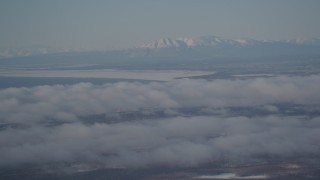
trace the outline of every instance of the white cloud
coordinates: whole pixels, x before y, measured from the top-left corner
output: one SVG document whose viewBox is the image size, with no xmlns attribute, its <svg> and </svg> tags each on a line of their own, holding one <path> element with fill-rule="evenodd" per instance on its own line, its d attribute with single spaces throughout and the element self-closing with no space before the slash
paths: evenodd
<svg viewBox="0 0 320 180">
<path fill-rule="evenodd" d="M 250 159 L 266 155 L 274 157 L 285 157 L 292 158 L 319 155 L 320 117 L 284 116 L 276 113 L 280 110 L 272 104 L 283 103 L 306 105 L 319 105 L 320 76 L 310 76 L 308 77 L 282 77 L 262 79 L 240 80 L 218 80 L 214 81 L 196 80 L 179 80 L 170 82 L 134 83 L 123 82 L 96 86 L 88 83 L 83 83 L 67 86 L 58 85 L 52 86 L 41 86 L 30 88 L 10 88 L 0 90 L 0 121 L 3 127 L 0 131 L 0 157 L 2 166 L 26 163 L 73 162 L 100 163 L 108 167 L 138 167 L 162 165 L 173 166 L 195 166 L 203 163 L 220 161 L 226 157 L 233 161 Z M 176 109 L 203 107 L 201 112 L 209 113 L 215 108 L 222 108 L 232 106 L 238 107 L 261 105 L 261 108 L 274 113 L 274 116 L 262 116 L 244 117 L 236 115 L 223 116 L 196 116 L 188 117 Z M 90 121 L 90 115 L 105 114 L 133 111 L 142 112 L 148 116 L 148 109 L 163 109 L 174 118 L 151 118 L 143 120 L 138 118 L 134 121 L 118 121 L 116 116 L 109 116 L 114 119 L 114 124 L 100 123 L 83 123 L 80 118 L 87 117 L 86 121 Z M 49 127 L 46 122 L 53 123 Z M 12 124 L 17 126 L 5 126 Z"/>
<path fill-rule="evenodd" d="M 207 107 L 244 106 L 265 105 L 277 103 L 319 104 L 320 100 L 318 93 L 320 90 L 320 76 L 311 76 L 309 77 L 280 77 L 274 78 L 247 80 L 218 80 L 214 81 L 196 80 L 188 80 L 188 79 L 162 83 L 156 82 L 144 84 L 123 82 L 98 86 L 87 83 L 83 83 L 67 86 L 58 85 L 54 86 L 40 86 L 32 88 L 10 88 L 0 90 L 0 103 L 1 122 L 20 122 L 27 123 L 30 121 L 40 121 L 50 119 L 61 119 L 62 114 L 67 121 L 76 120 L 76 117 L 94 114 L 110 113 L 114 112 L 158 108 L 168 109 L 173 108 L 200 107 Z"/>
<path fill-rule="evenodd" d="M 39 126 L 23 129 L 8 129 L 0 132 L 1 150 L 0 148 L 1 165 L 20 163 L 69 162 L 95 162 L 104 164 L 108 167 L 138 167 L 159 165 L 190 166 L 211 162 L 218 162 L 223 157 L 228 157 L 230 161 L 243 160 L 247 158 L 266 154 L 276 157 L 294 157 L 304 155 L 319 155 L 320 141 L 320 128 L 319 118 L 307 120 L 303 120 L 293 117 L 279 118 L 281 117 L 269 117 L 252 118 L 240 117 L 225 118 L 213 117 L 195 117 L 185 118 L 181 117 L 158 120 L 142 121 L 127 123 L 86 125 L 78 123 L 66 124 L 53 127 L 45 127 Z"/>
</svg>

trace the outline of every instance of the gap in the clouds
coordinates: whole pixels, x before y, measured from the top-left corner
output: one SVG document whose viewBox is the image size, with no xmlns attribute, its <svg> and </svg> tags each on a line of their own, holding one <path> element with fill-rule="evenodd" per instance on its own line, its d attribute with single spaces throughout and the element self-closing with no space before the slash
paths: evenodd
<svg viewBox="0 0 320 180">
<path fill-rule="evenodd" d="M 79 117 L 80 121 L 86 124 L 102 123 L 113 124 L 127 122 L 138 122 L 142 120 L 150 120 L 154 121 L 157 120 L 161 120 L 165 118 L 182 117 L 206 116 L 211 117 L 241 117 L 256 118 L 272 116 L 295 117 L 299 117 L 305 119 L 314 118 L 320 116 L 320 104 L 316 105 L 315 104 L 311 105 L 293 104 L 272 104 L 253 106 L 240 106 L 218 107 L 195 107 L 173 108 L 140 108 L 142 109 L 128 111 L 124 110 L 118 110 L 114 112 L 90 115 L 86 116 Z"/>
<path fill-rule="evenodd" d="M 316 105 L 316 104 L 311 105 L 293 104 L 269 104 L 253 106 L 240 106 L 218 107 L 207 107 L 203 106 L 199 107 L 167 108 L 161 108 L 157 107 L 153 108 L 140 108 L 136 110 L 123 110 L 119 109 L 108 113 L 103 113 L 83 115 L 76 115 L 77 119 L 75 120 L 68 120 L 49 118 L 44 119 L 36 123 L 38 125 L 48 127 L 56 127 L 64 124 L 83 123 L 84 125 L 105 124 L 137 123 L 144 122 L 148 122 L 150 123 L 165 120 L 163 119 L 185 117 L 183 118 L 200 117 L 207 117 L 228 118 L 237 117 L 252 118 L 271 117 L 275 116 L 280 117 L 290 117 L 308 120 L 309 119 L 315 118 L 320 116 L 320 104 Z M 25 129 L 34 126 L 34 123 L 22 122 L 18 123 L 0 123 L 0 131 L 10 128 L 11 129 Z"/>
<path fill-rule="evenodd" d="M 0 77 L 0 89 L 13 87 L 15 88 L 26 87 L 30 87 L 47 85 L 51 86 L 52 85 L 72 85 L 80 83 L 90 83 L 96 85 L 102 85 L 107 83 L 128 82 L 138 82 L 143 83 L 156 82 L 160 82 L 158 81 L 147 80 L 125 79 L 101 78 L 80 78 L 58 77 Z"/>
</svg>

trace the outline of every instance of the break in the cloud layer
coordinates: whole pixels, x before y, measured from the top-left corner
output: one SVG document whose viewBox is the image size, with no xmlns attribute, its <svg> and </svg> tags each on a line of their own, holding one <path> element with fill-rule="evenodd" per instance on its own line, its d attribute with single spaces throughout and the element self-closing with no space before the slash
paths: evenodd
<svg viewBox="0 0 320 180">
<path fill-rule="evenodd" d="M 197 80 L 180 80 L 162 83 L 156 82 L 144 84 L 123 82 L 98 86 L 86 83 L 67 86 L 58 85 L 54 86 L 41 86 L 30 88 L 9 88 L 0 90 L 0 120 L 2 124 L 10 123 L 28 125 L 19 127 L 5 127 L 0 132 L 0 157 L 2 166 L 29 163 L 72 162 L 101 163 L 108 167 L 140 167 L 156 165 L 189 166 L 197 165 L 202 163 L 220 161 L 225 157 L 234 160 L 242 160 L 259 156 L 269 155 L 276 157 L 294 157 L 314 155 L 319 156 L 320 144 L 319 140 L 320 130 L 320 117 L 311 118 L 270 116 L 266 117 L 220 117 L 208 116 L 180 117 L 161 119 L 138 120 L 130 122 L 119 122 L 112 124 L 101 123 L 83 124 L 78 118 L 98 114 L 106 114 L 121 111 L 146 111 L 153 108 L 158 108 L 171 110 L 177 108 L 202 107 L 209 108 L 232 106 L 245 106 L 266 105 L 276 103 L 296 103 L 304 105 L 320 104 L 320 76 L 310 76 L 308 77 L 280 77 L 263 79 L 239 80 L 217 80 L 213 81 Z M 46 121 L 66 122 L 52 126 L 44 125 Z M 275 111 L 273 106 L 264 106 Z"/>
</svg>

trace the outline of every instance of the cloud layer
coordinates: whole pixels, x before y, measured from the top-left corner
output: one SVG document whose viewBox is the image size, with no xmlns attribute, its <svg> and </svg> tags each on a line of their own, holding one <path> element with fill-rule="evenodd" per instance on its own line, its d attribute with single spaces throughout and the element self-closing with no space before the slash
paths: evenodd
<svg viewBox="0 0 320 180">
<path fill-rule="evenodd" d="M 279 115 L 246 117 L 242 116 L 206 116 L 178 114 L 170 118 L 137 119 L 133 121 L 120 121 L 110 124 L 104 122 L 87 124 L 82 121 L 83 117 L 87 117 L 86 121 L 90 121 L 91 115 L 104 114 L 132 111 L 148 111 L 154 109 L 162 109 L 169 114 L 174 114 L 176 108 L 187 108 L 202 107 L 208 111 L 212 108 L 257 106 L 262 104 L 268 110 L 276 112 L 277 108 L 271 104 L 320 105 L 320 76 L 309 76 L 307 77 L 280 77 L 263 79 L 237 80 L 220 80 L 212 81 L 184 79 L 170 82 L 136 83 L 122 82 L 98 86 L 87 83 L 83 83 L 67 86 L 58 85 L 54 86 L 41 86 L 30 88 L 9 88 L 0 90 L 0 120 L 2 129 L 0 131 L 0 165 L 4 166 L 28 163 L 72 162 L 97 163 L 110 167 L 141 167 L 162 165 L 169 166 L 194 166 L 205 163 L 219 162 L 227 159 L 231 161 L 243 161 L 260 157 L 280 157 L 287 158 L 314 156 L 319 156 L 320 144 L 320 117 L 290 116 Z M 57 122 L 52 124 L 48 125 L 48 122 Z"/>
<path fill-rule="evenodd" d="M 86 125 L 79 123 L 66 124 L 54 127 L 37 126 L 25 129 L 9 129 L 0 132 L 1 156 L 1 165 L 28 163 L 69 162 L 76 162 L 99 163 L 111 167 L 142 167 L 158 165 L 181 166 L 193 166 L 205 163 L 220 162 L 226 159 L 232 161 L 242 161 L 261 156 L 292 158 L 319 155 L 320 145 L 320 118 L 304 120 L 294 117 L 279 118 L 271 116 L 260 118 L 234 117 L 229 118 L 207 117 L 181 117 L 151 121 L 141 121 L 128 123 L 108 124 L 97 123 L 92 125 Z"/>
<path fill-rule="evenodd" d="M 307 104 L 319 104 L 320 100 L 320 76 L 311 76 L 309 77 L 279 77 L 275 78 L 244 80 L 218 80 L 214 81 L 196 80 L 180 80 L 163 83 L 133 83 L 123 82 L 98 86 L 93 85 L 89 83 L 83 83 L 67 86 L 58 85 L 54 86 L 40 86 L 32 88 L 9 88 L 0 90 L 0 106 L 1 122 L 8 123 L 16 122 L 23 123 L 35 122 L 52 119 L 66 121 L 75 121 L 77 117 L 95 114 L 109 113 L 121 111 L 135 111 L 143 109 L 162 108 L 166 109 L 175 108 L 200 107 L 252 106 L 267 104 L 284 103 Z"/>
</svg>

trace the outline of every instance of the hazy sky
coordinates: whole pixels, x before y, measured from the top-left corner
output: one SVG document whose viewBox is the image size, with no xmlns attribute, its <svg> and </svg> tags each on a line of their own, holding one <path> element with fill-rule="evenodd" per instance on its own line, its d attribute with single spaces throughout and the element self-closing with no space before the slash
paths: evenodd
<svg viewBox="0 0 320 180">
<path fill-rule="evenodd" d="M 103 49 L 131 47 L 163 37 L 190 37 L 206 35 L 213 35 L 227 37 L 246 37 L 264 39 L 320 38 L 320 0 L 267 0 L 263 1 L 253 0 L 148 0 L 74 0 L 0 0 L 0 22 L 1 26 L 0 37 L 0 48 L 15 47 L 42 47 L 69 48 L 94 48 Z"/>
</svg>

